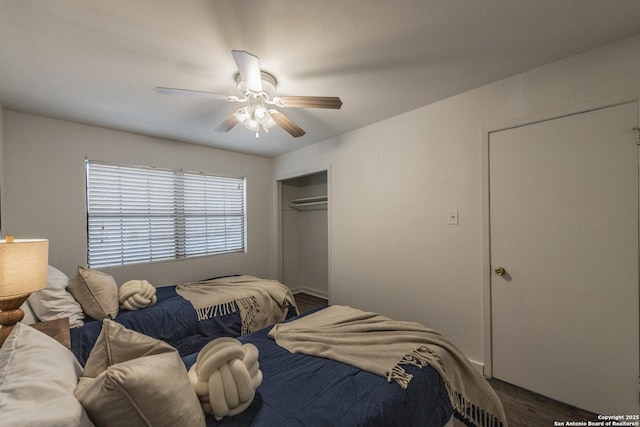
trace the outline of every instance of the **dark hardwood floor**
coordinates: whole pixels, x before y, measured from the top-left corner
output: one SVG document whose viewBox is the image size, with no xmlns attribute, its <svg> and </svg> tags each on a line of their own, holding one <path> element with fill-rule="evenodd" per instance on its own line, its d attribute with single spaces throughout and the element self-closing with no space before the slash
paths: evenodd
<svg viewBox="0 0 640 427">
<path fill-rule="evenodd" d="M 572 421 L 597 421 L 597 415 L 559 402 L 496 379 L 488 379 L 501 400 L 506 413 L 508 422 L 510 427 L 539 427 L 554 426 L 555 421 L 563 422 Z M 327 300 L 304 293 L 298 293 L 294 295 L 300 314 L 317 307 L 327 306 Z"/>
<path fill-rule="evenodd" d="M 328 301 L 325 299 L 304 293 L 296 293 L 294 296 L 299 312 L 303 313 L 309 310 L 319 307 L 323 307 L 328 305 Z"/>
<path fill-rule="evenodd" d="M 521 427 L 538 426 L 542 427 L 553 426 L 555 421 L 567 423 L 569 421 L 582 421 L 586 422 L 591 421 L 598 421 L 597 415 L 556 401 L 546 397 L 529 391 L 494 378 L 488 380 L 502 401 L 508 421 L 510 427 Z"/>
</svg>

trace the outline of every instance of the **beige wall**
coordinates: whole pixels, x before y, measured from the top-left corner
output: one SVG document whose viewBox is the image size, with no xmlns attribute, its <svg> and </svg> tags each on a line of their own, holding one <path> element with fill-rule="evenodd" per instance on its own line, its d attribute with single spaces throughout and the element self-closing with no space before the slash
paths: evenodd
<svg viewBox="0 0 640 427">
<path fill-rule="evenodd" d="M 86 265 L 86 211 L 84 158 L 128 164 L 175 168 L 226 175 L 247 177 L 247 253 L 212 256 L 194 259 L 145 264 L 104 270 L 113 274 L 119 284 L 130 279 L 146 279 L 157 286 L 201 279 L 217 275 L 241 273 L 271 278 L 275 276 L 273 217 L 274 190 L 272 182 L 272 168 L 270 159 L 241 154 L 47 118 L 4 110 L 4 176 L 3 231 L 21 238 L 33 237 L 48 238 L 50 242 L 50 263 L 72 277 L 78 264 Z"/>
<path fill-rule="evenodd" d="M 332 303 L 352 305 L 401 319 L 417 321 L 440 331 L 451 339 L 473 360 L 480 364 L 484 362 L 483 261 L 483 224 L 482 143 L 484 131 L 508 122 L 526 121 L 527 117 L 570 109 L 580 110 L 584 104 L 607 104 L 605 98 L 640 89 L 640 37 L 634 37 L 515 76 L 450 98 L 416 110 L 278 157 L 274 159 L 274 175 L 279 176 L 326 165 L 331 165 L 330 241 L 331 245 L 330 297 Z M 459 209 L 459 226 L 447 225 L 448 209 Z"/>
<path fill-rule="evenodd" d="M 3 147 L 4 145 L 3 118 L 4 110 L 1 103 L 0 105 L 0 233 L 1 237 L 4 237 L 3 229 L 4 223 L 2 220 L 4 217 L 3 211 L 4 203 L 4 178 L 3 171 L 4 173 L 3 161 L 4 151 Z"/>
</svg>

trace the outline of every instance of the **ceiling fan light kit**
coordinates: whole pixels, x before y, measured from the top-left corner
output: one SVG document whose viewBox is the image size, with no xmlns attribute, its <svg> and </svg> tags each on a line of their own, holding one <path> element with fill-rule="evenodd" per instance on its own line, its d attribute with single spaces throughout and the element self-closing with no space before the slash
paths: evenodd
<svg viewBox="0 0 640 427">
<path fill-rule="evenodd" d="M 244 98 L 228 95 L 199 91 L 161 87 L 155 87 L 155 92 L 162 94 L 175 94 L 204 97 L 212 99 L 234 102 L 248 102 L 248 104 L 227 117 L 215 130 L 219 132 L 227 132 L 239 123 L 259 137 L 261 128 L 267 134 L 272 127 L 278 125 L 294 137 L 299 137 L 305 134 L 305 131 L 279 111 L 272 108 L 267 108 L 267 104 L 283 108 L 316 108 L 341 109 L 342 101 L 337 97 L 296 96 L 274 97 L 277 82 L 274 76 L 260 69 L 258 57 L 244 51 L 233 50 L 232 53 L 238 69 L 238 74 L 236 80 L 236 87 L 243 93 Z"/>
<path fill-rule="evenodd" d="M 275 104 L 270 99 L 276 88 L 276 82 L 275 77 L 261 70 L 261 92 L 253 92 L 244 81 L 240 73 L 237 77 L 237 88 L 244 93 L 245 97 L 242 101 L 249 102 L 249 105 L 237 110 L 233 115 L 240 124 L 246 127 L 250 131 L 255 132 L 256 138 L 259 138 L 260 127 L 267 133 L 271 128 L 277 124 L 264 104 Z"/>
<path fill-rule="evenodd" d="M 276 125 L 275 121 L 271 116 L 268 110 L 263 105 L 259 104 L 256 106 L 250 105 L 237 110 L 234 114 L 237 121 L 251 131 L 256 132 L 256 138 L 259 138 L 260 126 L 267 133 L 272 127 Z"/>
</svg>

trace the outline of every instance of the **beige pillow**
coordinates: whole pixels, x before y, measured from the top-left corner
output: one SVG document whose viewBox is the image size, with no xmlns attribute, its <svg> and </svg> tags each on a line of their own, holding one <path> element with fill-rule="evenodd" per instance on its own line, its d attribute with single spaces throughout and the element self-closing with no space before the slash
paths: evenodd
<svg viewBox="0 0 640 427">
<path fill-rule="evenodd" d="M 168 344 L 128 329 L 117 323 L 105 318 L 102 331 L 88 359 L 74 394 L 95 424 L 105 427 L 125 425 L 131 427 L 191 426 L 196 427 L 205 425 L 204 415 L 197 396 L 191 387 L 186 369 L 177 351 Z"/>
<path fill-rule="evenodd" d="M 83 310 L 88 316 L 99 320 L 107 318 L 113 319 L 117 315 L 119 310 L 118 289 L 117 285 L 112 276 L 100 271 L 78 266 L 78 275 L 68 283 L 67 289 L 80 304 Z"/>
</svg>

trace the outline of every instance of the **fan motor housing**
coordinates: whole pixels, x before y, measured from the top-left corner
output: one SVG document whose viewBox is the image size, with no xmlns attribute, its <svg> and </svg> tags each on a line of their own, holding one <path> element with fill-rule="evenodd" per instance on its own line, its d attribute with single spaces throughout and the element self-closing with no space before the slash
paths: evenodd
<svg viewBox="0 0 640 427">
<path fill-rule="evenodd" d="M 271 98 L 275 92 L 277 84 L 276 78 L 271 74 L 264 71 L 260 71 L 261 77 L 263 92 L 267 94 Z M 238 89 L 244 94 L 246 93 L 247 89 L 245 84 L 239 72 L 236 76 L 236 85 Z"/>
</svg>

